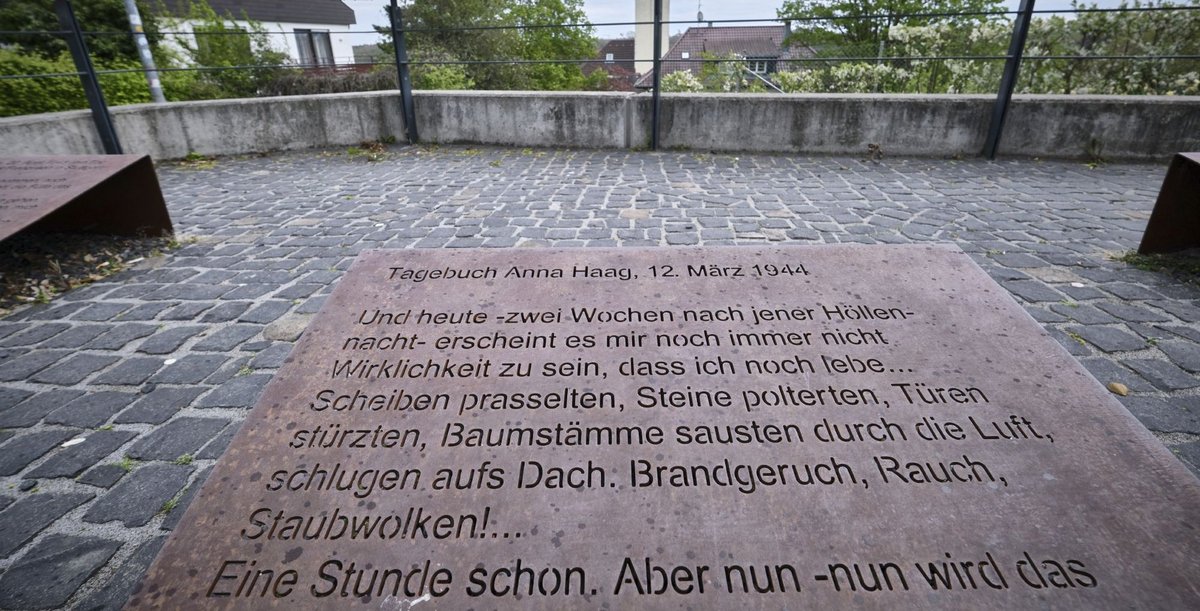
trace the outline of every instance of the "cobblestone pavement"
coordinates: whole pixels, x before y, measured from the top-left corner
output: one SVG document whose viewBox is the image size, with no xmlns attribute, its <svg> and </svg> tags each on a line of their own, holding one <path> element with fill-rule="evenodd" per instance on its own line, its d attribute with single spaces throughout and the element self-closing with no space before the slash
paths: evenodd
<svg viewBox="0 0 1200 611">
<path fill-rule="evenodd" d="M 854 159 L 411 147 L 373 163 L 334 151 L 219 160 L 212 169 L 159 168 L 172 216 L 187 246 L 112 277 L 0 321 L 0 608 L 120 607 L 271 376 L 281 366 L 303 327 L 359 251 L 371 248 L 594 246 L 953 242 L 970 254 L 1102 382 L 1121 382 L 1131 390 L 1122 403 L 1195 470 L 1200 462 L 1200 288 L 1111 260 L 1107 256 L 1137 247 L 1166 165 L 1109 165 L 1094 170 L 1075 162 L 887 159 L 877 164 Z"/>
</svg>

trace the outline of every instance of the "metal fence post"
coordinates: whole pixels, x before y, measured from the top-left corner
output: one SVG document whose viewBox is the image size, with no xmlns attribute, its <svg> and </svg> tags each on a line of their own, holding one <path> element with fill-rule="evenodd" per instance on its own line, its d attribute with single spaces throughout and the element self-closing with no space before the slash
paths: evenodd
<svg viewBox="0 0 1200 611">
<path fill-rule="evenodd" d="M 100 139 L 107 154 L 122 154 L 122 149 L 105 101 L 80 28 L 69 1 L 65 0 L 55 0 L 54 8 L 58 18 L 61 30 L 68 32 L 66 39 L 87 100 L 89 104 Z"/>
<path fill-rule="evenodd" d="M 406 136 L 409 144 L 417 144 L 419 141 L 408 61 L 403 25 L 402 14 L 397 5 L 397 0 L 390 0 L 391 17 L 391 27 L 393 38 L 393 43 L 398 74 L 398 84 L 400 89 Z"/>
<path fill-rule="evenodd" d="M 659 131 L 661 108 L 661 74 L 662 38 L 661 34 L 662 28 L 662 0 L 655 0 L 653 24 L 654 29 L 653 44 L 653 79 L 651 132 L 651 150 L 659 150 Z"/>
<path fill-rule="evenodd" d="M 1021 0 L 1015 22 L 1003 75 L 993 110 L 984 152 L 987 159 L 995 159 L 1012 95 L 1016 84 L 1025 44 L 1034 8 L 1035 0 Z"/>
<path fill-rule="evenodd" d="M 166 101 L 160 80 L 148 40 L 145 34 L 142 21 L 135 0 L 125 0 L 124 2 L 130 24 L 131 30 L 144 71 L 153 103 L 165 103 Z"/>
</svg>

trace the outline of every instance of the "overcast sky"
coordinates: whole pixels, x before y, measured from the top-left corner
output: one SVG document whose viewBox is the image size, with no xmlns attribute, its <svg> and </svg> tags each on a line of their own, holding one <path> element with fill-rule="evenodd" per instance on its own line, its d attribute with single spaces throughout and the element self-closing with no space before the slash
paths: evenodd
<svg viewBox="0 0 1200 611">
<path fill-rule="evenodd" d="M 776 11 L 782 4 L 782 0 L 701 0 L 701 9 L 706 20 L 745 19 L 774 19 Z M 634 0 L 585 0 L 584 9 L 592 23 L 630 22 L 634 20 Z M 359 25 L 383 25 L 386 21 L 382 7 L 387 4 L 387 0 L 343 0 L 355 10 Z M 670 20 L 675 21 L 695 20 L 697 11 L 697 0 L 670 0 Z M 1040 10 L 1070 9 L 1070 0 L 1038 0 L 1035 7 Z M 633 30 L 632 26 L 597 28 L 597 34 L 603 38 L 616 37 Z M 1118 6 L 1120 0 L 1091 0 L 1102 7 Z M 684 30 L 690 24 L 678 24 L 671 27 L 673 33 Z M 1006 6 L 1015 10 L 1020 0 L 1005 0 Z"/>
</svg>

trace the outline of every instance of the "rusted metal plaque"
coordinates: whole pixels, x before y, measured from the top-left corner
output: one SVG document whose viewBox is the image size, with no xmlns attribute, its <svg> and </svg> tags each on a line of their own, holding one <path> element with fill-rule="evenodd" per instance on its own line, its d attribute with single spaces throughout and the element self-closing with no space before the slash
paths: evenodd
<svg viewBox="0 0 1200 611">
<path fill-rule="evenodd" d="M 1200 153 L 1178 153 L 1172 160 L 1138 250 L 1142 254 L 1170 253 L 1193 248 L 1200 248 Z"/>
<path fill-rule="evenodd" d="M 0 157 L 0 241 L 26 228 L 35 231 L 64 231 L 158 236 L 173 230 L 153 165 L 148 156 L 113 155 L 109 156 L 66 156 Z"/>
<path fill-rule="evenodd" d="M 130 608 L 412 608 L 804 608 L 1200 608 L 1200 483 L 1112 398 L 998 286 L 956 248 L 929 246 L 821 246 L 781 248 L 370 251 L 358 258 L 260 400 L 129 603 Z"/>
</svg>

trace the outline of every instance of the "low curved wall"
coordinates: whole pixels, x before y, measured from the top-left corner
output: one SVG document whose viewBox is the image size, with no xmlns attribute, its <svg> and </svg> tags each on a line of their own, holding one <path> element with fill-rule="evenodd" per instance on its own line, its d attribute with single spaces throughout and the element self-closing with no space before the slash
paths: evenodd
<svg viewBox="0 0 1200 611">
<path fill-rule="evenodd" d="M 935 156 L 976 156 L 982 151 L 993 102 L 992 96 L 950 95 L 803 94 L 799 95 L 727 94 L 669 94 L 662 96 L 661 149 L 818 154 L 865 154 L 869 144 L 877 145 L 888 155 Z M 375 92 L 136 105 L 113 108 L 111 114 L 126 153 L 147 153 L 158 159 L 181 158 L 192 152 L 213 156 L 346 145 L 405 136 L 398 92 Z M 652 102 L 647 94 L 466 91 L 420 91 L 415 94 L 417 124 L 422 142 L 594 148 L 648 148 Z M 1084 96 L 1015 96 L 1001 143 L 1001 155 L 1049 157 L 1103 157 L 1113 159 L 1165 159 L 1174 152 L 1200 150 L 1200 97 Z M 87 110 L 0 119 L 0 149 L 5 154 L 95 154 L 103 151 Z"/>
</svg>

